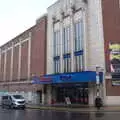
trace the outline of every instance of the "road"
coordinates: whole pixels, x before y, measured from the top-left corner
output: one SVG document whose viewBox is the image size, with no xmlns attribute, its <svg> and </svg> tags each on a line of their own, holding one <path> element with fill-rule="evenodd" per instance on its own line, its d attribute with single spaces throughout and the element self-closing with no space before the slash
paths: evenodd
<svg viewBox="0 0 120 120">
<path fill-rule="evenodd" d="M 24 110 L 18 110 L 2 109 L 0 106 L 0 120 L 120 120 L 120 112 L 104 112 L 106 113 L 99 112 L 95 112 L 97 113 L 93 112 L 90 113 L 86 112 L 82 113 L 76 112 L 66 112 L 52 111 L 48 111 L 44 110 L 46 111 L 28 109 Z"/>
</svg>

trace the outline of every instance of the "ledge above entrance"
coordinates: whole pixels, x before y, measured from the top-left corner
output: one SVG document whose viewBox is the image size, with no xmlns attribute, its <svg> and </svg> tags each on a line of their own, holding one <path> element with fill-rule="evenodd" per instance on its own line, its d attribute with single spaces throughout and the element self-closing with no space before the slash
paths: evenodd
<svg viewBox="0 0 120 120">
<path fill-rule="evenodd" d="M 76 72 L 66 73 L 54 74 L 44 75 L 39 77 L 37 76 L 32 77 L 32 83 L 35 84 L 50 84 L 65 83 L 73 83 L 88 82 L 96 82 L 96 72 L 94 71 L 83 71 L 81 72 Z M 103 79 L 103 74 L 104 73 L 100 72 L 99 76 L 100 78 L 101 83 Z"/>
</svg>

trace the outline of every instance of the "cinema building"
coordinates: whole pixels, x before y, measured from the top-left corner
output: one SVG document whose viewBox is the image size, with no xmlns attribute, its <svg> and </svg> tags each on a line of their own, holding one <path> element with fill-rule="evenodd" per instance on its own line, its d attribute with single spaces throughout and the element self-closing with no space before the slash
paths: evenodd
<svg viewBox="0 0 120 120">
<path fill-rule="evenodd" d="M 94 105 L 94 99 L 98 94 L 103 100 L 103 105 L 120 105 L 120 44 L 120 5 L 119 0 L 59 0 L 47 9 L 48 10 L 47 41 L 47 73 L 44 77 L 44 81 L 39 82 L 42 84 L 45 84 L 45 94 L 47 97 L 47 103 L 51 104 L 52 103 L 66 103 L 66 98 L 70 99 L 71 103 Z M 98 88 L 98 83 L 99 85 L 99 91 Z"/>
<path fill-rule="evenodd" d="M 47 35 L 47 74 L 42 77 L 37 83 L 44 84 L 45 88 L 45 93 L 46 99 L 48 104 L 61 103 L 65 103 L 67 98 L 69 98 L 71 103 L 76 104 L 85 104 L 92 105 L 94 104 L 94 100 L 97 95 L 97 91 L 96 82 L 99 78 L 99 94 L 104 102 L 105 96 L 105 81 L 104 77 L 105 65 L 104 40 L 103 33 L 103 29 L 101 1 L 99 0 L 59 0 L 47 9 L 48 14 Z M 97 70 L 97 74 L 96 73 L 96 68 L 100 68 Z M 37 77 L 36 80 L 37 82 Z"/>
</svg>

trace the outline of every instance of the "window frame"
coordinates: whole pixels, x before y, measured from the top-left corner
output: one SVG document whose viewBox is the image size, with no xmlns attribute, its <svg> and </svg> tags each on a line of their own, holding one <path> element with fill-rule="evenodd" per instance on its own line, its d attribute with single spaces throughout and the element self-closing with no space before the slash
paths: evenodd
<svg viewBox="0 0 120 120">
<path fill-rule="evenodd" d="M 63 58 L 63 63 L 64 73 L 72 72 L 71 71 L 71 57 L 67 57 L 69 58 Z"/>
<path fill-rule="evenodd" d="M 84 24 L 82 19 L 80 19 L 74 23 L 74 29 L 75 33 L 74 31 L 75 37 L 75 43 L 74 48 L 75 46 L 75 51 L 79 51 L 83 49 L 84 45 L 83 46 L 84 36 L 84 25 L 82 24 Z"/>
<path fill-rule="evenodd" d="M 55 74 L 60 73 L 60 59 L 54 59 L 54 72 Z"/>
<path fill-rule="evenodd" d="M 84 55 L 78 55 L 73 57 L 75 57 L 75 71 L 78 72 L 85 70 L 84 69 Z"/>
<path fill-rule="evenodd" d="M 70 53 L 70 42 L 71 38 L 70 40 L 71 27 L 69 24 L 67 27 L 66 25 L 63 29 L 63 54 L 67 54 Z"/>
<path fill-rule="evenodd" d="M 54 56 L 59 56 L 60 54 L 60 30 L 57 30 L 53 32 L 54 36 L 53 34 L 53 40 L 54 38 L 53 43 L 53 52 Z"/>
</svg>

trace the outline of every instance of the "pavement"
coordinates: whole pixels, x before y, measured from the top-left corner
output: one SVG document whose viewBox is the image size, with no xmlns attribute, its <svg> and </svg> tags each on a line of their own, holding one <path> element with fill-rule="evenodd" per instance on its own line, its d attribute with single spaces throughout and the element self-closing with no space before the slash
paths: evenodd
<svg viewBox="0 0 120 120">
<path fill-rule="evenodd" d="M 92 106 L 83 105 L 85 106 L 81 105 L 58 105 L 60 104 L 56 105 L 41 105 L 31 104 L 27 104 L 27 108 L 30 109 L 46 110 L 49 110 L 62 111 L 77 112 L 98 112 L 98 110 L 97 111 L 96 107 Z M 99 111 L 104 112 L 120 112 L 120 106 L 103 106 L 105 107 L 101 107 L 101 109 Z"/>
</svg>

